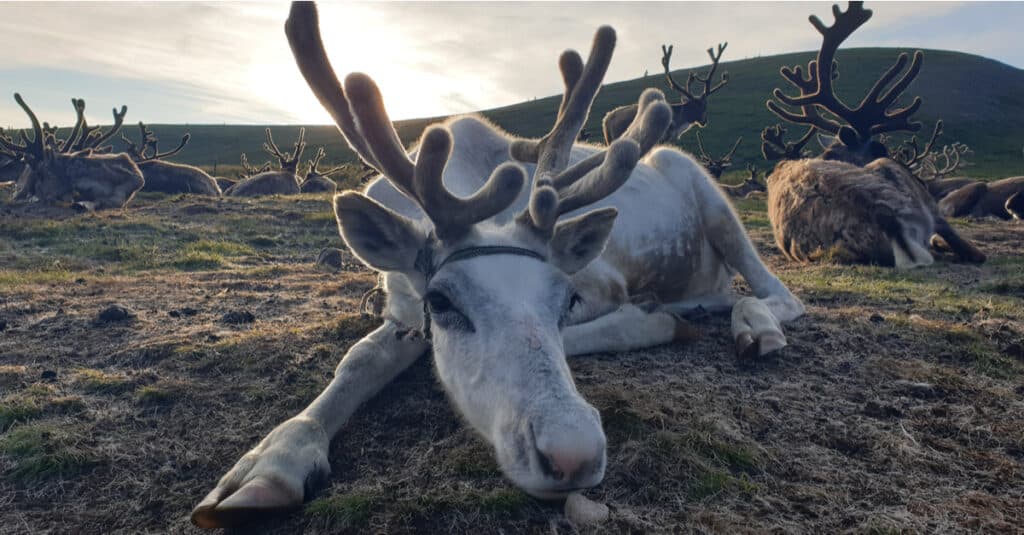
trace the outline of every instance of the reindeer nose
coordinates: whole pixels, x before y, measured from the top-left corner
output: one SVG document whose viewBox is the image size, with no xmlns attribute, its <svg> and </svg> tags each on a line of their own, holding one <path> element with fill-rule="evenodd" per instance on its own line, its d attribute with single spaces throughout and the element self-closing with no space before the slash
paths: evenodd
<svg viewBox="0 0 1024 535">
<path fill-rule="evenodd" d="M 540 465 L 545 475 L 564 483 L 584 480 L 601 467 L 603 459 L 603 446 L 597 451 L 592 447 L 549 447 L 545 448 L 540 446 L 536 448 Z"/>
</svg>

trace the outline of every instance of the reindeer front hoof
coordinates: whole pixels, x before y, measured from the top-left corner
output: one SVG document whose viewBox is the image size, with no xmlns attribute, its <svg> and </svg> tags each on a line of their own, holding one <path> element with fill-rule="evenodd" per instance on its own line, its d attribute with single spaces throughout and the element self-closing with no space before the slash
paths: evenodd
<svg viewBox="0 0 1024 535">
<path fill-rule="evenodd" d="M 669 313 L 675 321 L 673 341 L 678 342 L 688 342 L 693 341 L 699 338 L 701 333 L 693 324 L 681 315 L 673 313 Z"/>
<path fill-rule="evenodd" d="M 297 496 L 282 485 L 264 477 L 256 477 L 225 498 L 220 487 L 210 493 L 192 511 L 191 520 L 194 525 L 206 529 L 235 527 L 250 523 L 259 518 L 276 514 L 296 508 L 302 503 L 302 496 Z"/>
<path fill-rule="evenodd" d="M 736 339 L 736 354 L 738 359 L 742 361 L 748 361 L 753 360 L 759 355 L 759 345 L 756 339 L 752 337 L 750 333 L 746 332 L 739 335 Z"/>
<path fill-rule="evenodd" d="M 787 345 L 786 339 L 781 333 L 773 332 L 766 332 L 755 337 L 749 332 L 744 332 L 737 336 L 736 341 L 736 354 L 738 359 L 742 361 L 750 361 L 774 355 Z"/>
</svg>

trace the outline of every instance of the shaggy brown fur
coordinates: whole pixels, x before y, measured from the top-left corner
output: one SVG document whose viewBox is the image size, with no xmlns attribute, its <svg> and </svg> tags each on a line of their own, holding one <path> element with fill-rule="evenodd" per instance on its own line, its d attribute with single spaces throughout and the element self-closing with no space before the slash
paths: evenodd
<svg viewBox="0 0 1024 535">
<path fill-rule="evenodd" d="M 221 196 L 221 190 L 215 180 L 203 170 L 193 166 L 159 160 L 144 161 L 137 164 L 146 179 L 142 191 L 167 193 L 171 194 L 186 193 L 201 195 Z"/>
<path fill-rule="evenodd" d="M 24 173 L 18 182 L 15 200 L 28 199 L 35 197 L 46 202 L 81 202 L 97 209 L 124 207 L 145 182 L 141 171 L 127 154 L 92 154 L 82 152 L 71 154 L 52 153 L 45 161 L 33 166 L 29 172 Z"/>
<path fill-rule="evenodd" d="M 927 251 L 932 234 L 939 233 L 963 259 L 973 261 L 984 261 L 984 255 L 962 240 L 942 219 L 934 202 L 925 187 L 900 165 L 885 157 L 874 161 L 862 168 L 845 162 L 809 159 L 780 162 L 768 179 L 768 212 L 778 247 L 789 259 L 805 262 L 827 259 L 844 263 L 858 263 L 896 266 L 897 246 L 911 261 L 929 263 L 931 258 L 922 258 L 921 250 Z"/>
<path fill-rule="evenodd" d="M 949 193 L 938 204 L 940 213 L 947 217 L 961 217 L 965 216 L 978 217 L 994 216 L 1003 219 L 1020 218 L 1021 212 L 1021 198 L 1019 194 L 1024 191 L 1024 176 L 1017 176 L 1004 179 L 989 183 L 977 181 L 967 184 Z M 1017 198 L 1013 199 L 1016 194 Z"/>
<path fill-rule="evenodd" d="M 288 195 L 300 193 L 299 183 L 295 174 L 285 171 L 270 171 L 261 173 L 239 182 L 224 192 L 225 196 L 246 197 L 254 197 L 268 195 Z"/>
</svg>

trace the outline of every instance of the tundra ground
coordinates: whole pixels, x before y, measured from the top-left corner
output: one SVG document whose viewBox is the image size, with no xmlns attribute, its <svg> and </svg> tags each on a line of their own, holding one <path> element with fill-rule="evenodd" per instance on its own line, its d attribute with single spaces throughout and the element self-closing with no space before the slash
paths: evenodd
<svg viewBox="0 0 1024 535">
<path fill-rule="evenodd" d="M 773 244 L 762 200 L 740 202 L 738 208 L 763 257 L 808 307 L 807 316 L 785 327 L 791 345 L 775 358 L 748 364 L 734 359 L 726 316 L 701 321 L 699 341 L 622 354 L 601 354 L 569 360 L 581 393 L 600 410 L 609 440 L 607 477 L 586 496 L 610 505 L 612 516 L 601 532 L 1011 532 L 1024 526 L 1024 231 L 1021 222 L 959 221 L 957 227 L 990 256 L 981 267 L 942 260 L 930 267 L 902 273 L 882 268 L 787 264 Z M 277 424 L 300 410 L 325 386 L 346 349 L 376 325 L 356 312 L 358 300 L 376 278 L 349 255 L 337 272 L 314 265 L 321 247 L 341 247 L 327 195 L 252 199 L 144 195 L 124 210 L 92 214 L 0 202 L 0 533 L 195 533 L 188 513 L 233 463 Z M 360 411 L 332 444 L 330 484 L 301 509 L 257 525 L 262 533 L 409 532 L 574 532 L 558 504 L 539 503 L 502 478 L 486 445 L 459 421 L 435 378 L 427 355 Z M 98 314 L 113 303 L 129 309 L 128 319 L 101 321 Z"/>
</svg>

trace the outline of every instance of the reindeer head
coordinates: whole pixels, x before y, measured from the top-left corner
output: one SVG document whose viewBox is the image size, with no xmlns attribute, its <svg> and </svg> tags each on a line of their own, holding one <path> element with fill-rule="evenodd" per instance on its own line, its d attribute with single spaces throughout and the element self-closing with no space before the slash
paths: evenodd
<svg viewBox="0 0 1024 535">
<path fill-rule="evenodd" d="M 448 160 L 459 151 L 447 126 L 431 126 L 423 133 L 413 161 L 405 152 L 385 112 L 379 89 L 368 76 L 358 73 L 347 75 L 343 88 L 332 71 L 321 42 L 314 5 L 295 2 L 285 27 L 294 55 L 308 84 L 335 120 L 353 150 L 417 206 L 423 217 L 419 221 L 407 218 L 361 194 L 349 191 L 335 197 L 335 210 L 341 235 L 360 260 L 377 271 L 401 274 L 413 294 L 423 300 L 437 373 L 455 407 L 493 447 L 500 467 L 513 482 L 534 496 L 553 497 L 601 482 L 605 465 L 605 440 L 598 412 L 578 394 L 565 359 L 560 327 L 578 300 L 569 277 L 601 254 L 617 214 L 614 208 L 602 208 L 560 221 L 560 217 L 604 198 L 625 182 L 643 152 L 650 149 L 667 129 L 671 113 L 660 92 L 651 90 L 642 97 L 637 118 L 627 132 L 604 151 L 570 166 L 569 153 L 585 120 L 611 58 L 616 34 L 609 26 L 599 29 L 586 65 L 575 51 L 566 51 L 559 60 L 566 89 L 554 128 L 540 140 L 514 141 L 509 148 L 513 158 L 537 164 L 526 208 L 516 215 L 509 213 L 528 177 L 523 164 L 508 161 L 494 168 L 475 195 L 457 198 L 446 188 L 442 175 L 459 171 Z"/>
<path fill-rule="evenodd" d="M 143 184 L 141 172 L 128 156 L 123 154 L 104 154 L 112 148 L 105 144 L 121 127 L 128 108 L 123 106 L 120 112 L 113 110 L 115 123 L 105 134 L 97 127 L 89 127 L 84 117 L 85 101 L 80 99 L 71 99 L 79 118 L 68 139 L 59 141 L 56 137 L 57 128 L 46 123 L 42 124 L 17 92 L 14 99 L 30 118 L 34 134 L 31 139 L 24 130 L 19 133 L 21 143 L 16 142 L 0 129 L 0 148 L 24 161 L 27 167 L 18 180 L 14 200 L 38 199 L 47 202 L 82 202 L 100 208 L 123 206 Z"/>
<path fill-rule="evenodd" d="M 679 84 L 671 74 L 670 63 L 673 45 L 662 45 L 663 56 L 661 60 L 668 85 L 680 95 L 680 102 L 671 105 L 673 117 L 671 127 L 666 135 L 666 139 L 676 139 L 688 130 L 691 126 L 696 125 L 702 128 L 707 125 L 707 98 L 728 83 L 729 79 L 728 72 L 723 72 L 719 83 L 712 87 L 712 80 L 727 43 L 722 43 L 717 46 L 717 53 L 711 48 L 706 50 L 712 62 L 707 73 L 702 76 L 690 71 L 685 84 Z M 692 89 L 695 82 L 699 84 L 698 94 Z"/>
<path fill-rule="evenodd" d="M 790 122 L 809 125 L 835 137 L 822 155 L 823 159 L 839 160 L 862 166 L 876 159 L 889 156 L 888 149 L 873 136 L 894 131 L 918 131 L 922 124 L 909 120 L 923 103 L 918 96 L 906 107 L 890 111 L 901 95 L 919 73 L 924 53 L 916 51 L 908 68 L 908 55 L 904 53 L 899 56 L 896 63 L 883 74 L 855 108 L 848 107 L 833 91 L 833 81 L 838 77 L 835 53 L 843 41 L 870 19 L 872 12 L 863 8 L 863 2 L 851 1 L 847 10 L 842 12 L 837 5 L 833 5 L 834 25 L 827 26 L 816 16 L 810 16 L 809 21 L 824 38 L 816 59 L 808 62 L 806 79 L 800 66 L 783 68 L 779 72 L 800 91 L 800 95 L 793 97 L 786 95 L 778 88 L 773 91 L 774 100 L 769 100 L 766 105 L 773 113 Z M 799 113 L 792 111 L 784 106 L 799 108 Z M 829 116 L 822 116 L 822 110 Z"/>
<path fill-rule="evenodd" d="M 731 150 L 719 158 L 715 158 L 711 156 L 706 152 L 700 132 L 696 133 L 699 154 L 698 158 L 701 163 L 715 179 L 720 178 L 723 172 L 728 168 L 732 166 L 732 157 L 742 141 L 742 136 L 738 138 Z"/>
</svg>

